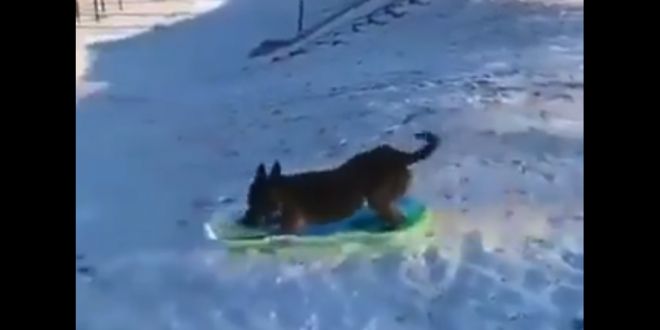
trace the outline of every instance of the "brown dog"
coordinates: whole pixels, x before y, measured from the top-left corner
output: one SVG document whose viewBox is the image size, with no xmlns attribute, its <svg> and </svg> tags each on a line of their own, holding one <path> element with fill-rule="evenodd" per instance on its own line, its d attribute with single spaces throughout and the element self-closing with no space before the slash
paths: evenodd
<svg viewBox="0 0 660 330">
<path fill-rule="evenodd" d="M 249 226 L 262 226 L 276 215 L 281 215 L 279 226 L 284 233 L 292 234 L 297 233 L 308 223 L 326 223 L 350 216 L 367 202 L 368 206 L 387 222 L 388 228 L 393 229 L 403 221 L 403 216 L 393 204 L 406 193 L 411 177 L 408 166 L 430 156 L 441 140 L 431 132 L 423 132 L 414 135 L 418 139 L 425 140 L 427 144 L 415 152 L 406 152 L 384 145 L 356 155 L 340 166 L 331 170 L 319 171 L 288 175 L 282 175 L 279 162 L 274 162 L 270 175 L 266 173 L 265 165 L 260 164 L 248 192 L 248 209 L 240 223 Z"/>
</svg>

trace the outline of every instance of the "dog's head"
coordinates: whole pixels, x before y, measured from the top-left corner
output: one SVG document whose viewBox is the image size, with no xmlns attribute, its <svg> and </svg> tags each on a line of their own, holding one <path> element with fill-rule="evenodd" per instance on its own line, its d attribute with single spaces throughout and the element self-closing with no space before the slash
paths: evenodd
<svg viewBox="0 0 660 330">
<path fill-rule="evenodd" d="M 275 183 L 281 176 L 281 168 L 279 162 L 275 162 L 268 175 L 264 164 L 260 164 L 257 169 L 255 176 L 249 188 L 247 199 L 248 207 L 241 221 L 242 224 L 248 226 L 259 226 L 264 224 L 269 220 L 276 216 L 279 211 L 279 204 L 276 199 L 274 191 Z"/>
</svg>

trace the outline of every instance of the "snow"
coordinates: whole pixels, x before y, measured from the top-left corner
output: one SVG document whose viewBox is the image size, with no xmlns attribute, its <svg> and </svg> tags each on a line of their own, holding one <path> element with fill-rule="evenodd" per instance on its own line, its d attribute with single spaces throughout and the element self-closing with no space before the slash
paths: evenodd
<svg viewBox="0 0 660 330">
<path fill-rule="evenodd" d="M 251 0 L 228 0 L 193 18 L 119 40 L 90 44 L 95 55 L 77 89 L 76 134 L 76 240 L 80 271 L 77 277 L 77 329 L 573 329 L 583 319 L 583 13 L 581 1 L 433 0 L 426 6 L 402 2 L 400 19 L 378 12 L 375 17 L 386 25 L 364 25 L 359 33 L 351 27 L 367 9 L 358 9 L 291 48 L 263 58 L 248 59 L 248 52 L 264 40 L 290 36 L 297 16 L 297 0 L 287 3 Z M 442 248 L 418 255 L 388 254 L 373 261 L 358 257 L 339 262 L 312 261 L 289 263 L 266 256 L 233 256 L 206 236 L 204 223 L 215 216 L 233 214 L 243 207 L 247 184 L 259 162 L 281 161 L 284 173 L 335 166 L 356 152 L 386 141 L 404 149 L 419 146 L 411 135 L 426 128 L 442 135 L 444 143 L 430 159 L 415 166 L 411 194 L 425 201 L 437 213 Z M 288 52 L 301 47 L 306 52 L 289 58 Z"/>
<path fill-rule="evenodd" d="M 119 9 L 118 3 L 106 3 L 106 10 L 98 23 L 94 20 L 93 0 L 81 0 L 77 2 L 80 7 L 80 20 L 76 25 L 76 75 L 77 89 L 76 93 L 77 99 L 84 97 L 107 87 L 105 83 L 89 82 L 79 87 L 79 82 L 85 79 L 85 74 L 95 58 L 94 53 L 89 53 L 89 46 L 99 43 L 121 40 L 147 32 L 153 29 L 166 27 L 183 20 L 189 19 L 224 5 L 225 0 L 173 0 L 161 1 L 123 0 L 123 10 Z"/>
</svg>

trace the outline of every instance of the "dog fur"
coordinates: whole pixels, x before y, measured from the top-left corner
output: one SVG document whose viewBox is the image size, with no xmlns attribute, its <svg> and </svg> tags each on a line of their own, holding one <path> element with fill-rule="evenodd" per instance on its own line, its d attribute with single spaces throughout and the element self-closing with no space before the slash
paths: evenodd
<svg viewBox="0 0 660 330">
<path fill-rule="evenodd" d="M 286 175 L 282 175 L 280 163 L 276 161 L 267 175 L 265 165 L 260 164 L 248 193 L 248 208 L 241 222 L 248 226 L 264 226 L 267 219 L 272 220 L 279 214 L 276 224 L 284 234 L 297 234 L 309 223 L 326 223 L 350 216 L 366 203 L 374 211 L 385 221 L 388 228 L 394 229 L 404 220 L 394 203 L 407 192 L 411 178 L 410 165 L 427 158 L 433 153 L 440 143 L 439 137 L 429 131 L 415 134 L 416 139 L 424 140 L 427 144 L 414 152 L 401 151 L 387 145 L 383 145 L 356 155 L 335 169 Z"/>
</svg>

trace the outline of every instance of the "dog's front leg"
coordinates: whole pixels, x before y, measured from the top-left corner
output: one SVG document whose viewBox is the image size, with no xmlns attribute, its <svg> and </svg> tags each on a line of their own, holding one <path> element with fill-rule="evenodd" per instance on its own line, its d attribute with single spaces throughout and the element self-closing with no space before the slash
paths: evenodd
<svg viewBox="0 0 660 330">
<path fill-rule="evenodd" d="M 284 234 L 293 235 L 299 234 L 303 228 L 305 224 L 304 218 L 301 213 L 294 210 L 286 209 L 282 213 L 282 218 L 281 229 Z"/>
</svg>

